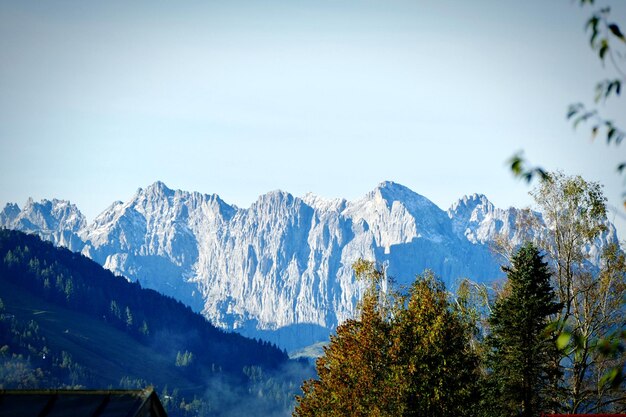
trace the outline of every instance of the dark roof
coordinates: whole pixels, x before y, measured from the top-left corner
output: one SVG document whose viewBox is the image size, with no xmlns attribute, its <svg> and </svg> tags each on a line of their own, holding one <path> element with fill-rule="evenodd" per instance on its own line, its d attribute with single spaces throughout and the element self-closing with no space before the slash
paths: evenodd
<svg viewBox="0 0 626 417">
<path fill-rule="evenodd" d="M 23 417 L 27 416 L 50 417 L 62 417 L 66 416 L 77 417 L 168 417 L 153 389 L 150 387 L 142 390 L 0 390 L 0 417 Z"/>
</svg>

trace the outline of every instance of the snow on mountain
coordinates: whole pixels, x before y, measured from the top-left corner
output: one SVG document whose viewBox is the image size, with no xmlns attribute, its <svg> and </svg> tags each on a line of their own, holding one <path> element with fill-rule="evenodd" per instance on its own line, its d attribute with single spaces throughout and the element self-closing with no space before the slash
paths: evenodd
<svg viewBox="0 0 626 417">
<path fill-rule="evenodd" d="M 325 339 L 335 326 L 353 315 L 363 285 L 354 280 L 351 264 L 360 257 L 385 263 L 389 273 L 401 284 L 407 284 L 427 267 L 441 276 L 451 289 L 462 276 L 484 282 L 502 275 L 497 261 L 487 248 L 495 236 L 503 233 L 512 239 L 523 239 L 515 224 L 521 213 L 518 209 L 497 209 L 482 194 L 463 197 L 446 212 L 424 197 L 399 184 L 385 181 L 358 201 L 350 202 L 343 199 L 326 199 L 310 194 L 300 198 L 279 190 L 261 196 L 247 210 L 228 205 L 217 196 L 169 189 L 160 181 L 140 190 L 127 202 L 115 202 L 88 225 L 73 204 L 57 200 L 35 203 L 29 200 L 23 210 L 10 203 L 0 214 L 0 226 L 37 233 L 59 245 L 81 252 L 113 271 L 183 301 L 218 325 L 250 336 L 267 338 L 292 351 Z"/>
</svg>

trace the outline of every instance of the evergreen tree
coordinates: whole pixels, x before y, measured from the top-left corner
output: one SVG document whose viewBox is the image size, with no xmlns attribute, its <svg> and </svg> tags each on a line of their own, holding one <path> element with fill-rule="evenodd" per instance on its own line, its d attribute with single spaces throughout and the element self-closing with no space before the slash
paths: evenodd
<svg viewBox="0 0 626 417">
<path fill-rule="evenodd" d="M 115 300 L 111 300 L 110 305 L 110 311 L 113 316 L 118 319 L 122 318 L 121 317 L 121 313 L 118 305 L 116 301 Z"/>
<path fill-rule="evenodd" d="M 129 328 L 131 328 L 133 324 L 133 316 L 131 311 L 129 307 L 127 306 L 125 310 L 126 316 L 126 326 Z"/>
<path fill-rule="evenodd" d="M 485 387 L 485 400 L 487 415 L 500 416 L 537 416 L 553 407 L 554 389 L 560 373 L 554 362 L 558 355 L 553 335 L 546 331 L 551 316 L 559 312 L 561 307 L 550 284 L 551 275 L 537 248 L 528 242 L 513 256 L 510 267 L 504 269 L 508 277 L 508 281 L 504 296 L 496 302 L 489 320 L 491 327 L 491 333 L 487 339 L 488 350 L 486 363 L 489 373 Z"/>
</svg>

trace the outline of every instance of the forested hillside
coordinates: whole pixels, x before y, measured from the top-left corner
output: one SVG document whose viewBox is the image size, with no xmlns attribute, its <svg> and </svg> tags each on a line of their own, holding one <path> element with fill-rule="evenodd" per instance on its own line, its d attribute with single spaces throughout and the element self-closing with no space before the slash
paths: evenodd
<svg viewBox="0 0 626 417">
<path fill-rule="evenodd" d="M 253 340 L 218 329 L 182 303 L 119 277 L 84 256 L 56 247 L 34 236 L 2 229 L 0 235 L 0 384 L 4 388 L 54 388 L 58 387 L 125 388 L 154 384 L 170 415 L 234 415 L 244 413 L 249 406 L 268 415 L 288 415 L 302 378 L 312 371 L 306 364 L 289 360 L 285 352 L 268 343 Z"/>
</svg>

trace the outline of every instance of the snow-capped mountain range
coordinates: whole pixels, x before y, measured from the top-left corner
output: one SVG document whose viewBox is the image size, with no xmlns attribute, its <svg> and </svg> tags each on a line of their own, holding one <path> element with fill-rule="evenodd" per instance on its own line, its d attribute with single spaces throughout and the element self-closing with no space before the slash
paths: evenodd
<svg viewBox="0 0 626 417">
<path fill-rule="evenodd" d="M 358 201 L 330 200 L 309 194 L 300 198 L 279 190 L 261 196 L 247 210 L 229 205 L 218 196 L 169 189 L 159 181 L 144 189 L 139 189 L 128 202 L 115 202 L 89 225 L 75 205 L 61 200 L 35 202 L 30 198 L 21 210 L 16 204 L 8 204 L 0 213 L 0 226 L 38 234 L 53 243 L 84 254 L 116 273 L 178 299 L 201 312 L 215 324 L 250 336 L 266 338 L 291 351 L 325 339 L 336 326 L 354 313 L 363 286 L 354 279 L 351 266 L 360 257 L 386 263 L 388 274 L 401 284 L 409 282 L 426 268 L 433 270 L 452 288 L 461 276 L 483 281 L 502 277 L 499 261 L 488 248 L 499 233 L 516 242 L 523 240 L 515 225 L 521 210 L 495 208 L 484 195 L 465 196 L 445 212 L 424 197 L 399 184 L 385 181 Z M 612 226 L 602 237 L 603 242 L 618 241 Z"/>
</svg>

